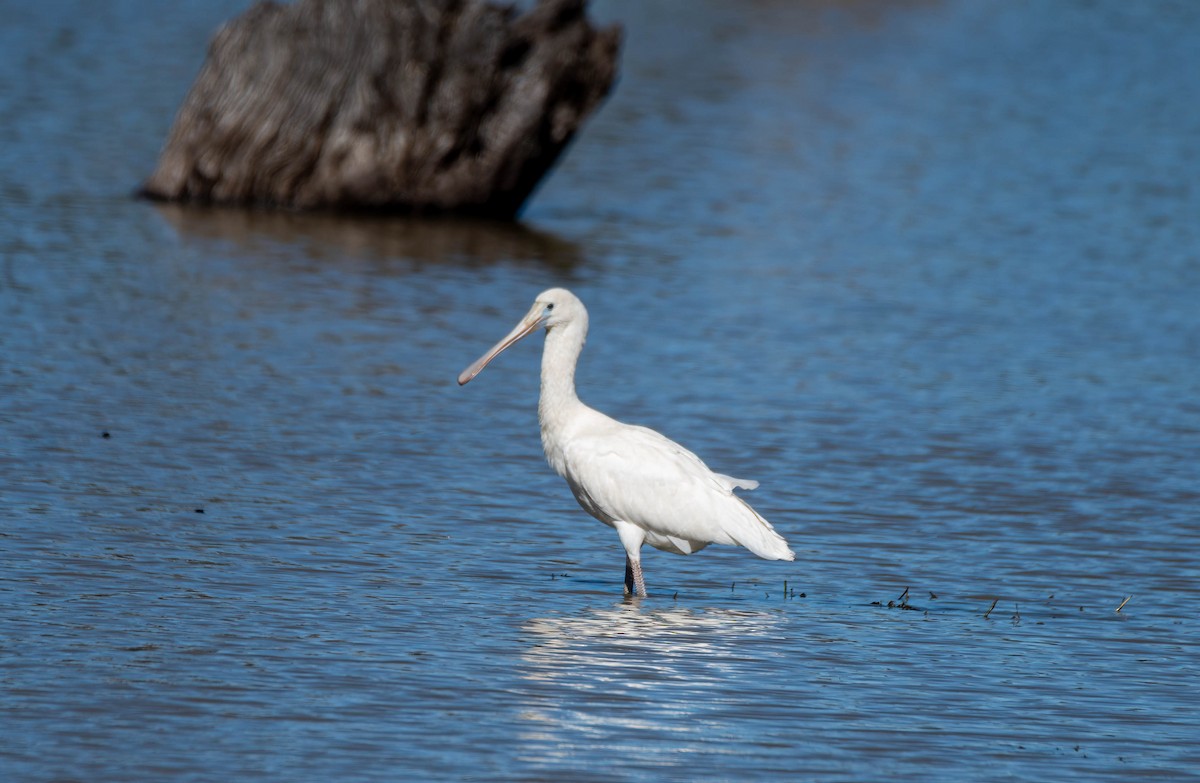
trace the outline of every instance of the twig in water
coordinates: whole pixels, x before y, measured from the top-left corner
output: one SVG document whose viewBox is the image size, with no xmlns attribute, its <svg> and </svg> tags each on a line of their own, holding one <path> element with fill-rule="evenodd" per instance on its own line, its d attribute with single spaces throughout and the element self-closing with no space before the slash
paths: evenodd
<svg viewBox="0 0 1200 783">
<path fill-rule="evenodd" d="M 1124 599 L 1115 611 L 1118 613 L 1123 609 L 1123 607 L 1132 599 L 1132 594 Z"/>
<path fill-rule="evenodd" d="M 907 597 L 909 593 L 909 587 L 906 586 L 905 590 L 897 600 L 900 604 L 905 604 L 907 601 Z"/>
<path fill-rule="evenodd" d="M 998 602 L 998 597 L 992 603 L 987 612 L 983 615 L 984 619 L 987 619 L 996 606 Z"/>
</svg>

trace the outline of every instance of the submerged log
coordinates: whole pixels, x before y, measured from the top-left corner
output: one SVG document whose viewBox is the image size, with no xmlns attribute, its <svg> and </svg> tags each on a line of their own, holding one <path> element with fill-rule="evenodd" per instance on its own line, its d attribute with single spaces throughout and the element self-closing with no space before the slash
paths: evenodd
<svg viewBox="0 0 1200 783">
<path fill-rule="evenodd" d="M 586 19 L 586 0 L 543 0 L 524 14 L 479 0 L 300 0 L 291 6 L 263 1 L 221 28 L 210 44 L 207 60 L 176 118 L 155 170 L 140 192 L 151 199 L 312 209 L 450 212 L 512 218 L 584 122 L 612 88 L 621 38 L 619 26 L 597 31 Z"/>
</svg>

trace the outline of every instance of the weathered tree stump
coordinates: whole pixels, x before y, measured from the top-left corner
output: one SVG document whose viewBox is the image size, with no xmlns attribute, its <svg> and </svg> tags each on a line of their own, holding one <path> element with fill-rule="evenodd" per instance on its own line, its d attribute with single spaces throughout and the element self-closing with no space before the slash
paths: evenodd
<svg viewBox="0 0 1200 783">
<path fill-rule="evenodd" d="M 203 67 L 178 114 L 156 168 L 140 190 L 147 197 L 164 200 L 313 209 L 450 212 L 512 218 L 588 116 L 613 86 L 621 37 L 619 26 L 598 31 L 586 21 L 586 0 L 542 0 L 525 14 L 478 0 L 301 0 L 291 5 L 261 2 L 217 31 Z"/>
</svg>

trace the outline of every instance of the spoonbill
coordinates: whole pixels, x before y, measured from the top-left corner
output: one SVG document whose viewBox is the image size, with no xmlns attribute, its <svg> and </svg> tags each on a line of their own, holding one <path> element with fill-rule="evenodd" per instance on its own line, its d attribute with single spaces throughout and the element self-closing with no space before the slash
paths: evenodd
<svg viewBox="0 0 1200 783">
<path fill-rule="evenodd" d="M 622 423 L 582 403 L 575 392 L 574 373 L 588 330 L 588 314 L 582 302 L 572 293 L 559 287 L 539 293 L 532 307 L 511 332 L 457 376 L 459 385 L 467 384 L 504 350 L 544 326 L 546 331 L 541 370 L 539 413 L 542 443 L 549 465 L 565 479 L 582 509 L 615 529 L 626 552 L 625 593 L 646 596 L 640 553 L 643 543 L 676 554 L 692 554 L 712 543 L 743 546 L 765 560 L 794 560 L 795 556 L 782 535 L 732 490 L 757 488 L 757 481 L 735 478 L 712 471 L 696 455 L 652 429 Z"/>
</svg>

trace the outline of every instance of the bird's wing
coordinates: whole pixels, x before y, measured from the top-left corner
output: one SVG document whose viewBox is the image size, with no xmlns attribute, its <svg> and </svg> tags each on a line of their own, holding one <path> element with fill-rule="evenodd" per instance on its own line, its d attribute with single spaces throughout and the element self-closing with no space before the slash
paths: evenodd
<svg viewBox="0 0 1200 783">
<path fill-rule="evenodd" d="M 714 473 L 693 453 L 651 429 L 607 420 L 604 425 L 575 435 L 564 447 L 567 479 L 590 512 L 607 521 L 623 519 L 657 535 L 704 543 L 741 544 L 758 551 L 748 540 L 756 539 L 761 527 L 777 538 L 769 524 L 731 492 L 736 487 L 751 487 L 757 483 Z"/>
<path fill-rule="evenodd" d="M 615 422 L 618 427 L 600 436 L 607 451 L 615 456 L 623 456 L 635 463 L 638 470 L 664 481 L 674 480 L 688 483 L 695 482 L 703 485 L 712 484 L 724 490 L 731 490 L 735 488 L 754 489 L 759 485 L 756 481 L 741 479 L 714 472 L 694 453 L 658 432 L 646 427 Z"/>
</svg>

